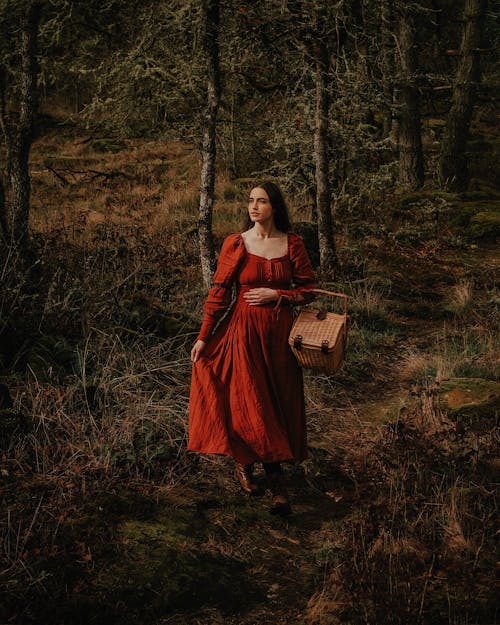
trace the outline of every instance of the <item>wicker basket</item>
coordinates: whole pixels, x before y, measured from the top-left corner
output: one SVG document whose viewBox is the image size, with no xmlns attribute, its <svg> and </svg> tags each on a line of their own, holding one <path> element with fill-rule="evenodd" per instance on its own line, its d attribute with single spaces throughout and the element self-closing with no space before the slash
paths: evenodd
<svg viewBox="0 0 500 625">
<path fill-rule="evenodd" d="M 344 302 L 344 315 L 313 308 L 303 308 L 293 324 L 289 337 L 289 344 L 300 366 L 331 375 L 337 372 L 343 364 L 347 343 L 348 324 L 347 305 L 347 296 L 343 294 L 317 289 L 313 292 L 343 298 Z"/>
</svg>

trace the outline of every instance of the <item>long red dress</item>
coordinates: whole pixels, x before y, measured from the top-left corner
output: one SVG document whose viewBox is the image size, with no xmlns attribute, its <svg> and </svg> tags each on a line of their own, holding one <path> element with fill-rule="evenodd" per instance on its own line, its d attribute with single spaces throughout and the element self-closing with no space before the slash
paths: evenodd
<svg viewBox="0 0 500 625">
<path fill-rule="evenodd" d="M 189 410 L 189 434 L 188 449 L 196 452 L 231 455 L 241 464 L 260 462 L 302 461 L 307 455 L 306 426 L 302 373 L 287 342 L 293 319 L 293 303 L 313 300 L 313 295 L 303 290 L 315 288 L 314 274 L 302 240 L 298 235 L 289 232 L 287 255 L 269 260 L 246 251 L 241 233 L 230 235 L 223 242 L 213 286 L 209 292 L 204 309 L 204 318 L 198 339 L 208 342 L 200 358 L 193 366 Z M 279 301 L 267 305 L 249 306 L 242 294 L 256 287 L 267 287 L 278 290 Z M 228 314 L 214 331 L 215 326 L 230 306 L 233 285 L 236 289 L 236 299 Z"/>
</svg>

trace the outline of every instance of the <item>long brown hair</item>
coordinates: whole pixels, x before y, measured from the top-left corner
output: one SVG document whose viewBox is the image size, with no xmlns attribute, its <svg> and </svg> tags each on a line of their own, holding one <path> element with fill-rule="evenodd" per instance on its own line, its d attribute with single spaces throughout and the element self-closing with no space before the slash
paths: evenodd
<svg viewBox="0 0 500 625">
<path fill-rule="evenodd" d="M 278 185 L 270 181 L 266 181 L 252 185 L 252 189 L 257 188 L 263 189 L 268 195 L 273 211 L 274 222 L 277 229 L 283 232 L 289 232 L 291 229 L 291 223 L 289 217 L 288 209 L 282 193 Z M 250 229 L 254 224 L 248 215 L 243 230 L 245 231 Z"/>
</svg>

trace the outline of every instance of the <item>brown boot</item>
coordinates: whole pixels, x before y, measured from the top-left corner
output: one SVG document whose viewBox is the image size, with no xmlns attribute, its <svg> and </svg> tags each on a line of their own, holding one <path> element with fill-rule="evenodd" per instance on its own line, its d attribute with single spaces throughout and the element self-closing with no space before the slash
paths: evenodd
<svg viewBox="0 0 500 625">
<path fill-rule="evenodd" d="M 253 464 L 243 465 L 239 463 L 236 463 L 234 473 L 236 478 L 239 482 L 244 492 L 252 495 L 256 495 L 260 493 L 260 489 L 253 476 Z"/>
<path fill-rule="evenodd" d="M 264 466 L 267 476 L 267 482 L 272 494 L 272 502 L 269 510 L 270 514 L 286 517 L 293 513 L 289 501 L 289 497 L 284 474 L 281 467 L 278 463 L 272 463 L 272 465 Z"/>
</svg>

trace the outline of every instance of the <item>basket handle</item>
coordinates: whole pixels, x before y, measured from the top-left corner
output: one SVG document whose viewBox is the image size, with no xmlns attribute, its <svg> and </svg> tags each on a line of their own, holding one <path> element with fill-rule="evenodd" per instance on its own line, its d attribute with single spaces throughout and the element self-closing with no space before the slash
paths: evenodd
<svg viewBox="0 0 500 625">
<path fill-rule="evenodd" d="M 347 302 L 349 298 L 347 295 L 322 289 L 316 289 L 310 289 L 309 292 L 328 295 L 334 297 L 339 297 L 343 299 L 344 314 L 347 315 Z"/>
</svg>

